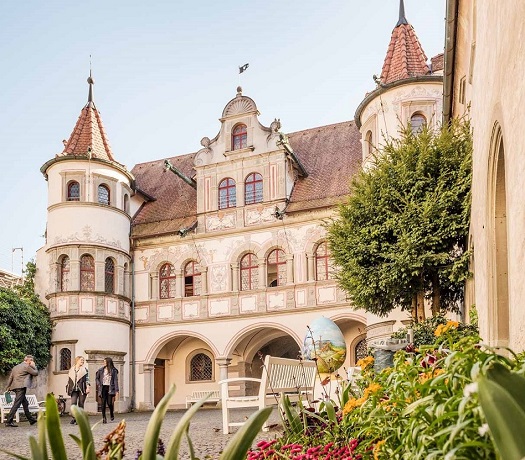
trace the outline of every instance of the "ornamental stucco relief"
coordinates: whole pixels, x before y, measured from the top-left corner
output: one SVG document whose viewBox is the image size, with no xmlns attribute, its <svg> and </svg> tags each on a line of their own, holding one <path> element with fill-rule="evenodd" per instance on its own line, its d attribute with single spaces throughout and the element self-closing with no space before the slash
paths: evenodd
<svg viewBox="0 0 525 460">
<path fill-rule="evenodd" d="M 209 231 L 214 231 L 228 229 L 235 227 L 235 214 L 231 213 L 232 214 L 226 214 L 221 217 L 219 215 L 215 216 L 206 216 L 206 229 Z"/>
<path fill-rule="evenodd" d="M 218 266 L 213 266 L 211 269 L 211 292 L 222 292 L 228 290 L 227 283 L 228 278 L 227 277 L 227 267 L 224 265 L 220 265 Z"/>
<path fill-rule="evenodd" d="M 246 224 L 249 225 L 257 224 L 265 222 L 271 222 L 275 221 L 275 209 L 272 207 L 267 207 L 262 209 L 259 208 L 255 209 L 247 209 L 245 215 Z"/>
<path fill-rule="evenodd" d="M 97 233 L 94 237 L 92 228 L 87 224 L 82 230 L 82 236 L 78 236 L 78 231 L 67 236 L 56 236 L 54 242 L 55 245 L 61 244 L 76 243 L 98 243 L 103 245 L 117 248 L 121 249 L 122 248 L 120 240 L 114 239 L 108 239 Z"/>
</svg>

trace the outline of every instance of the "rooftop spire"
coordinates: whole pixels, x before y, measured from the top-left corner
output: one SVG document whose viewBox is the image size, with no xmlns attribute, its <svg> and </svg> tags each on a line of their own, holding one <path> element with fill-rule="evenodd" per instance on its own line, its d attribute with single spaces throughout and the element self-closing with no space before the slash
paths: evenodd
<svg viewBox="0 0 525 460">
<path fill-rule="evenodd" d="M 90 67 L 90 74 L 87 80 L 87 81 L 89 85 L 88 100 L 88 104 L 92 104 L 94 102 L 93 99 L 93 91 L 94 79 L 92 78 L 92 74 L 91 69 Z"/>
<path fill-rule="evenodd" d="M 403 24 L 408 24 L 408 22 L 405 15 L 404 0 L 400 0 L 399 11 L 399 17 L 396 27 Z"/>
</svg>

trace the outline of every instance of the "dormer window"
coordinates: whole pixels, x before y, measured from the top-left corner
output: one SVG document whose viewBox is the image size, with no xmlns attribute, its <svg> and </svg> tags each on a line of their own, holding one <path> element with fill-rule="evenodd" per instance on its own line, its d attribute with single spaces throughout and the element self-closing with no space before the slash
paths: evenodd
<svg viewBox="0 0 525 460">
<path fill-rule="evenodd" d="M 219 187 L 219 209 L 231 208 L 236 206 L 236 184 L 234 180 L 230 178 L 226 178 L 220 182 Z"/>
<path fill-rule="evenodd" d="M 236 150 L 243 149 L 247 147 L 247 130 L 246 125 L 242 124 L 237 124 L 239 125 L 235 126 L 232 132 L 232 150 Z"/>
<path fill-rule="evenodd" d="M 98 186 L 98 203 L 106 205 L 110 205 L 110 191 L 108 187 L 103 184 Z"/>
<path fill-rule="evenodd" d="M 263 180 L 262 176 L 258 173 L 252 173 L 247 176 L 245 183 L 245 205 L 247 205 L 262 202 L 263 200 Z"/>
<path fill-rule="evenodd" d="M 424 125 L 426 125 L 427 121 L 424 115 L 420 113 L 416 113 L 411 116 L 410 123 L 411 129 L 413 134 L 418 134 L 422 130 Z"/>
<path fill-rule="evenodd" d="M 80 197 L 80 187 L 79 183 L 75 181 L 72 181 L 68 183 L 67 188 L 67 201 L 79 201 Z"/>
</svg>

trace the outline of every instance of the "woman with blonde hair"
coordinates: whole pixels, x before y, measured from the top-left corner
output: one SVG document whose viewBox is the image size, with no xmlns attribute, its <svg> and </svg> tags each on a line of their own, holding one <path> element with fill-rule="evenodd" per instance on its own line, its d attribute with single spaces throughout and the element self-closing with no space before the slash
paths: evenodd
<svg viewBox="0 0 525 460">
<path fill-rule="evenodd" d="M 70 369 L 68 373 L 68 382 L 66 389 L 67 394 L 71 397 L 71 406 L 76 405 L 79 407 L 84 408 L 84 403 L 86 398 L 90 391 L 90 384 L 88 370 L 84 365 L 85 361 L 83 356 L 77 356 L 75 359 L 75 364 Z M 75 418 L 73 417 L 70 423 L 72 424 L 76 424 Z"/>
</svg>

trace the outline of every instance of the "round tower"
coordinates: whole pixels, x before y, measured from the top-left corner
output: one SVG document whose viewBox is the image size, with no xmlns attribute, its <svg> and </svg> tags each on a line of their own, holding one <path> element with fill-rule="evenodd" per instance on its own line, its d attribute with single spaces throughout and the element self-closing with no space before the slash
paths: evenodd
<svg viewBox="0 0 525 460">
<path fill-rule="evenodd" d="M 75 356 L 83 355 L 86 359 L 92 384 L 92 394 L 86 401 L 86 411 L 96 412 L 95 371 L 102 366 L 104 357 L 111 357 L 119 371 L 120 395 L 116 409 L 125 410 L 129 401 L 130 327 L 130 301 L 131 295 L 129 234 L 130 230 L 130 199 L 132 192 L 133 177 L 122 164 L 115 161 L 100 116 L 93 99 L 93 80 L 90 74 L 88 102 L 83 108 L 69 140 L 64 141 L 64 150 L 40 168 L 48 183 L 48 197 L 46 243 L 37 255 L 39 291 L 46 300 L 55 324 L 52 339 L 52 360 L 49 370 L 48 390 L 58 394 L 64 394 L 68 369 L 74 362 Z"/>
<path fill-rule="evenodd" d="M 430 66 L 413 27 L 407 20 L 405 14 L 404 1 L 400 0 L 398 21 L 393 30 L 380 77 L 374 76 L 376 88 L 365 96 L 355 113 L 355 121 L 361 135 L 364 168 L 372 167 L 375 158 L 380 155 L 386 140 L 399 137 L 401 129 L 410 125 L 413 130 L 418 130 L 424 124 L 434 128 L 441 122 L 442 114 L 443 72 L 443 54 L 433 57 Z M 389 338 L 391 333 L 410 321 L 410 316 L 405 312 L 395 310 L 385 319 L 367 312 L 367 339 L 369 343 L 380 339 Z"/>
</svg>

